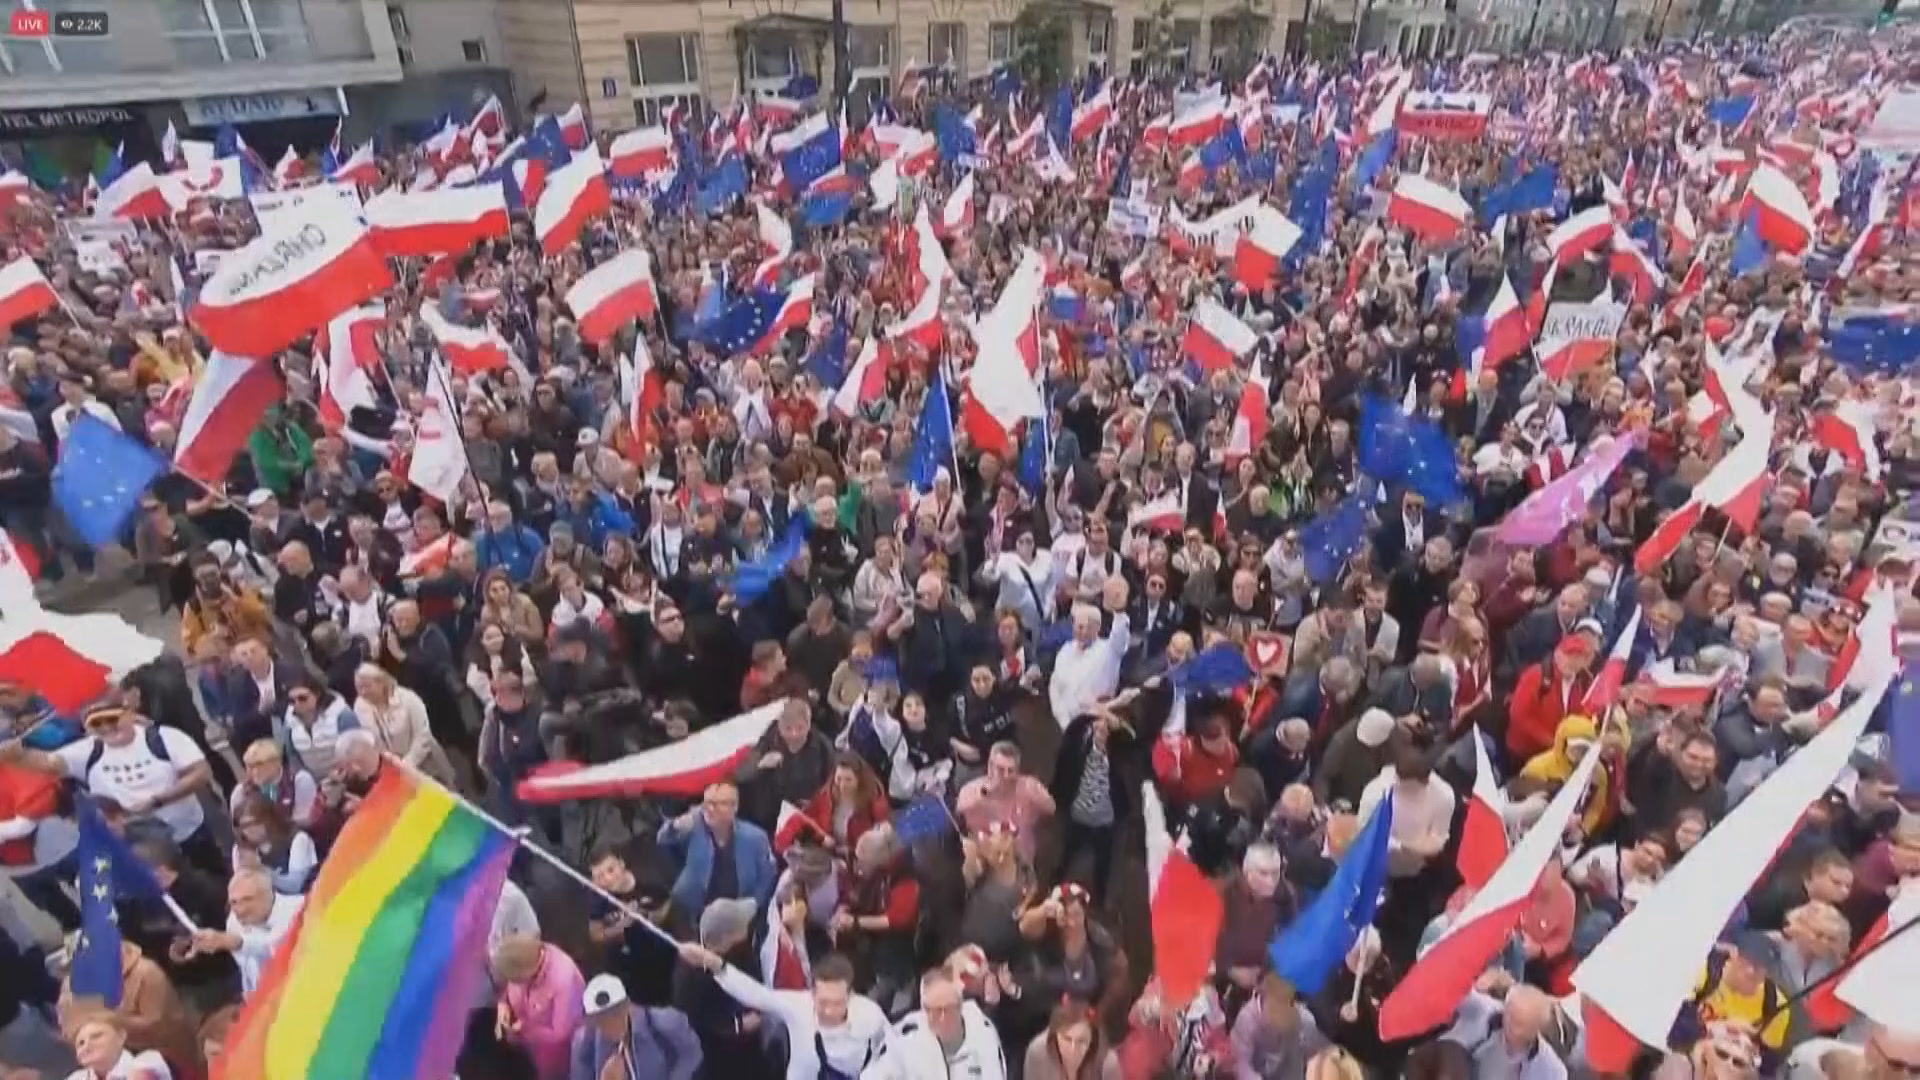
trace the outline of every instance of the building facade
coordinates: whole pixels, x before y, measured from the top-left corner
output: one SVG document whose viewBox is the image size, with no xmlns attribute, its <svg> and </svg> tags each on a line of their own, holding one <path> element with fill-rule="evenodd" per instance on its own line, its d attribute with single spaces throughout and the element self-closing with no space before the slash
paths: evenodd
<svg viewBox="0 0 1920 1080">
<path fill-rule="evenodd" d="M 832 0 L 499 0 L 499 18 L 509 65 L 523 99 L 544 93 L 543 108 L 554 111 L 580 101 L 598 130 L 615 130 L 656 122 L 663 108 L 676 104 L 697 110 L 727 104 L 741 88 L 776 93 L 798 77 L 833 86 Z M 910 67 L 940 64 L 962 79 L 983 76 L 1020 55 L 1022 32 L 1040 24 L 1059 35 L 1065 68 L 1078 72 L 1091 64 L 1113 73 L 1144 70 L 1151 62 L 1202 70 L 1232 62 L 1231 57 L 1284 49 L 1303 29 L 1311 7 L 1326 4 L 1347 7 L 1353 0 L 1123 0 L 1112 5 L 1081 0 L 1046 0 L 1038 5 L 1004 0 L 842 0 L 854 97 L 891 85 Z"/>
<path fill-rule="evenodd" d="M 304 152 L 314 150 L 343 118 L 349 139 L 430 118 L 439 111 L 471 110 L 471 101 L 493 89 L 511 96 L 493 0 L 10 0 L 2 6 L 53 15 L 80 11 L 105 13 L 108 33 L 99 38 L 0 36 L 0 142 L 21 159 L 57 157 L 66 169 L 92 147 L 125 144 L 128 160 L 153 159 L 161 133 L 170 121 L 184 137 L 205 137 L 230 123 L 263 155 L 275 156 L 289 144 Z"/>
</svg>

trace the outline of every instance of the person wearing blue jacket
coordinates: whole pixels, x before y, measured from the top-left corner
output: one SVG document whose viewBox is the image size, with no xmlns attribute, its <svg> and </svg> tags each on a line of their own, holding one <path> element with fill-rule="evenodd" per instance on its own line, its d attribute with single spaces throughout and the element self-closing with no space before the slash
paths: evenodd
<svg viewBox="0 0 1920 1080">
<path fill-rule="evenodd" d="M 670 893 L 676 912 L 702 912 L 715 899 L 745 899 L 763 906 L 773 892 L 778 874 L 767 833 L 754 823 L 738 819 L 739 791 L 733 783 L 724 781 L 707 786 L 701 805 L 663 823 L 657 837 L 658 844 L 680 867 Z"/>
<path fill-rule="evenodd" d="M 703 1065 L 703 1050 L 686 1017 L 675 1009 L 639 1007 L 630 1003 L 625 988 L 617 977 L 603 973 L 587 983 L 583 996 L 586 1019 L 573 1036 L 568 1080 L 694 1080 Z"/>
<path fill-rule="evenodd" d="M 516 584 L 524 585 L 531 579 L 545 545 L 537 531 L 514 521 L 511 507 L 503 500 L 493 500 L 488 503 L 486 527 L 474 536 L 475 552 L 481 576 L 495 568 L 503 569 Z"/>
</svg>

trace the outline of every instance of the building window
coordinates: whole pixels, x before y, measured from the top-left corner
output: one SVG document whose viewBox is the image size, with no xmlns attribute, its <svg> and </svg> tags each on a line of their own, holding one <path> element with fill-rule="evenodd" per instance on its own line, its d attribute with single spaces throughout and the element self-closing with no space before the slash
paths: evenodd
<svg viewBox="0 0 1920 1080">
<path fill-rule="evenodd" d="M 1016 34 L 1013 24 L 1006 22 L 992 22 L 988 28 L 988 58 L 992 66 L 1000 66 L 1012 62 L 1017 47 Z"/>
<path fill-rule="evenodd" d="M 487 62 L 486 44 L 484 39 L 467 39 L 462 41 L 462 51 L 464 60 L 469 63 L 478 64 L 483 64 Z"/>
<path fill-rule="evenodd" d="M 697 87 L 700 77 L 699 37 L 691 34 L 653 34 L 628 37 L 631 82 L 635 88 L 635 96 L 664 96 L 679 92 L 679 88 Z"/>
<path fill-rule="evenodd" d="M 164 29 L 182 66 L 203 66 L 264 59 L 308 59 L 314 54 L 302 0 L 154 0 L 161 8 Z M 405 45 L 412 37 L 404 9 L 389 5 L 387 14 L 398 44 Z"/>
<path fill-rule="evenodd" d="M 704 100 L 697 94 L 664 94 L 652 97 L 637 97 L 633 103 L 637 126 L 656 126 L 662 124 L 665 111 L 671 108 L 677 107 L 683 110 L 681 121 L 693 129 L 704 121 Z"/>
<path fill-rule="evenodd" d="M 794 78 L 802 73 L 798 45 L 791 35 L 777 33 L 755 34 L 748 47 L 749 81 L 751 89 L 767 92 L 778 91 Z"/>
<path fill-rule="evenodd" d="M 848 28 L 848 55 L 850 69 L 854 77 L 877 76 L 890 79 L 892 71 L 891 56 L 891 30 L 885 27 L 853 26 Z"/>
<path fill-rule="evenodd" d="M 243 0 L 243 6 L 249 15 L 254 36 L 266 56 L 284 59 L 306 59 L 312 56 L 311 42 L 300 0 Z"/>
<path fill-rule="evenodd" d="M 1170 62 L 1176 70 L 1185 71 L 1189 69 L 1190 60 L 1200 35 L 1200 24 L 1198 20 L 1188 19 L 1180 19 L 1173 22 L 1171 39 Z"/>
<path fill-rule="evenodd" d="M 965 28 L 963 23 L 933 23 L 929 25 L 928 62 L 944 66 L 955 73 L 964 76 L 966 67 Z"/>
<path fill-rule="evenodd" d="M 387 10 L 390 26 L 396 42 L 404 43 L 410 41 L 411 35 L 410 26 L 404 9 L 394 5 L 389 5 Z"/>
<path fill-rule="evenodd" d="M 1112 29 L 1112 18 L 1089 14 L 1086 29 L 1087 52 L 1090 58 L 1102 61 L 1109 54 Z"/>
</svg>

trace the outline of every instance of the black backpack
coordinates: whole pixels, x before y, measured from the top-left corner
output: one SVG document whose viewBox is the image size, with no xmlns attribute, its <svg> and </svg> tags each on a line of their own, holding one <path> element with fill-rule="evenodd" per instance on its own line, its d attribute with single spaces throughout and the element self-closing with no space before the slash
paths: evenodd
<svg viewBox="0 0 1920 1080">
<path fill-rule="evenodd" d="M 171 756 L 158 725 L 149 724 L 142 727 L 142 732 L 149 752 L 160 761 L 171 764 Z M 98 737 L 94 737 L 87 761 L 79 780 L 84 783 L 92 770 L 104 757 L 106 746 Z"/>
</svg>

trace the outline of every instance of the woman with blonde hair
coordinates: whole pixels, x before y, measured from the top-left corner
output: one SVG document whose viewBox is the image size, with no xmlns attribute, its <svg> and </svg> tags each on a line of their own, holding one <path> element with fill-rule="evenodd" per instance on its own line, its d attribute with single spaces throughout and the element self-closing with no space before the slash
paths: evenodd
<svg viewBox="0 0 1920 1080">
<path fill-rule="evenodd" d="M 1120 1080 L 1121 1070 L 1117 1053 L 1109 1047 L 1098 1022 L 1097 1013 L 1083 1000 L 1067 997 L 1053 1009 L 1047 1029 L 1029 1043 L 1024 1056 L 1024 1077 L 1028 1080 Z"/>
<path fill-rule="evenodd" d="M 1339 1047 L 1331 1047 L 1317 1054 L 1308 1062 L 1305 1073 L 1305 1080 L 1365 1080 L 1365 1073 L 1356 1059 L 1347 1051 Z"/>
<path fill-rule="evenodd" d="M 452 783 L 453 770 L 444 750 L 432 733 L 425 703 L 417 693 L 401 685 L 381 667 L 370 663 L 357 668 L 354 677 L 356 696 L 354 711 L 362 726 L 374 734 L 383 751 L 443 783 Z"/>
<path fill-rule="evenodd" d="M 584 978 L 575 963 L 562 949 L 533 935 L 515 934 L 502 939 L 494 948 L 489 963 L 500 993 L 496 1008 L 495 1035 L 501 1042 L 518 1046 L 530 1056 L 539 1080 L 567 1080 L 572 1036 L 584 1020 Z"/>
</svg>

